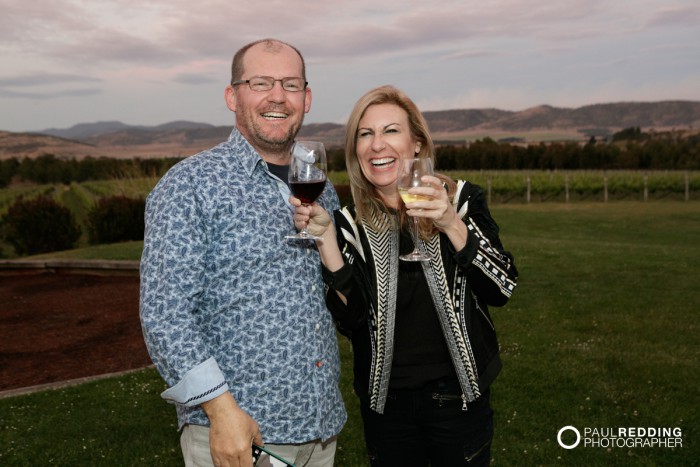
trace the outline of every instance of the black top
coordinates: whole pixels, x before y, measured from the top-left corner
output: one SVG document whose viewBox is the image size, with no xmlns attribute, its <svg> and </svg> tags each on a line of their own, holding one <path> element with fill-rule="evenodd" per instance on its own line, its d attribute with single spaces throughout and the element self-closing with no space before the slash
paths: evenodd
<svg viewBox="0 0 700 467">
<path fill-rule="evenodd" d="M 280 165 L 272 164 L 267 162 L 268 169 L 271 173 L 279 178 L 283 181 L 288 185 L 289 185 L 288 179 L 288 175 L 290 167 L 290 165 Z"/>
<path fill-rule="evenodd" d="M 450 376 L 455 377 L 454 369 L 438 316 L 431 298 L 430 291 L 423 271 L 422 262 L 400 261 L 397 294 L 394 353 L 389 387 L 395 389 L 418 388 L 438 379 Z M 399 252 L 403 255 L 410 252 L 414 247 L 410 235 L 406 232 L 401 232 Z"/>
</svg>

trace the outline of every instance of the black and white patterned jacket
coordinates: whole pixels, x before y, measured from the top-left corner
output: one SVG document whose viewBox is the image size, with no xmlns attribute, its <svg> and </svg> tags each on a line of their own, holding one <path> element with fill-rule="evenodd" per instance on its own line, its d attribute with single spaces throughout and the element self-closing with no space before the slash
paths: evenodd
<svg viewBox="0 0 700 467">
<path fill-rule="evenodd" d="M 452 203 L 468 229 L 468 242 L 461 251 L 456 251 L 444 234 L 435 235 L 429 242 L 421 242 L 421 248 L 430 254 L 431 260 L 423 263 L 423 269 L 463 393 L 462 398 L 465 403 L 473 401 L 491 384 L 501 369 L 495 330 L 487 306 L 504 306 L 516 287 L 517 271 L 511 254 L 504 250 L 498 235 L 498 227 L 490 214 L 482 188 L 460 180 Z M 361 399 L 367 402 L 373 410 L 382 413 L 386 401 L 392 364 L 399 253 L 399 236 L 396 230 L 377 232 L 364 223 L 356 224 L 354 206 L 334 212 L 339 245 L 345 259 L 344 274 L 324 272 L 324 278 L 328 287 L 327 304 L 341 333 L 351 338 L 354 352 L 355 389 Z M 337 297 L 335 286 L 348 298 L 347 306 Z M 340 276 L 345 276 L 344 284 L 337 283 Z"/>
</svg>

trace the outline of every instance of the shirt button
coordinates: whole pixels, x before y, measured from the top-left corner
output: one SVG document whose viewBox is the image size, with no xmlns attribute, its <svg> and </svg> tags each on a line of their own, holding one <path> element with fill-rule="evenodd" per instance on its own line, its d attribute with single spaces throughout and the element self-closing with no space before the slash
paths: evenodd
<svg viewBox="0 0 700 467">
<path fill-rule="evenodd" d="M 317 368 L 320 368 L 323 364 L 323 362 L 321 361 L 317 361 L 315 364 Z"/>
<path fill-rule="evenodd" d="M 317 331 L 320 330 L 321 325 L 319 324 L 321 323 L 317 323 L 315 327 Z"/>
<path fill-rule="evenodd" d="M 314 284 L 311 289 L 313 291 L 317 290 L 316 289 L 316 287 Z"/>
</svg>

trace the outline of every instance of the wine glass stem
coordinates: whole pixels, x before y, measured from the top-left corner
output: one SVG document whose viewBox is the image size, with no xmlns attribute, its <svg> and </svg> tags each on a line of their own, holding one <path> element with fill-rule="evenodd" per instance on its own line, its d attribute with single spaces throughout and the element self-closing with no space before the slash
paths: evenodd
<svg viewBox="0 0 700 467">
<path fill-rule="evenodd" d="M 414 252 L 418 252 L 419 250 L 418 246 L 419 230 L 419 221 L 417 217 L 413 217 L 413 236 L 414 248 Z"/>
<path fill-rule="evenodd" d="M 301 230 L 299 234 L 308 235 L 308 230 L 307 232 L 308 225 L 308 221 Z M 302 204 L 304 207 L 308 207 L 309 205 L 305 203 L 302 203 Z"/>
</svg>

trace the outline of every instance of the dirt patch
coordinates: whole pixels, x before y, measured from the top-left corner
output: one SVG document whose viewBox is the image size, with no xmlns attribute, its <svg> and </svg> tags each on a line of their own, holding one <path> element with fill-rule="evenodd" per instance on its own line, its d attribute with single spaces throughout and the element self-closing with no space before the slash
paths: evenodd
<svg viewBox="0 0 700 467">
<path fill-rule="evenodd" d="M 114 276 L 47 274 L 27 274 L 23 275 L 0 275 L 0 391 L 99 375 L 144 367 L 151 364 L 143 339 L 138 313 L 139 279 L 134 276 Z"/>
</svg>

